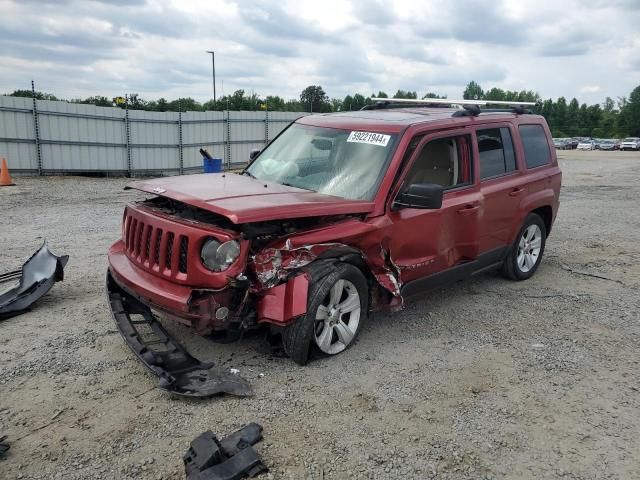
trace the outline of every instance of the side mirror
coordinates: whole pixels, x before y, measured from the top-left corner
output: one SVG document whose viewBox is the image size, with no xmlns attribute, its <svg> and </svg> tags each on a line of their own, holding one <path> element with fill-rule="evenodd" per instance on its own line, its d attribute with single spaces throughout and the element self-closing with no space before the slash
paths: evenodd
<svg viewBox="0 0 640 480">
<path fill-rule="evenodd" d="M 252 160 L 256 158 L 259 154 L 261 151 L 261 149 L 252 149 L 249 154 L 249 159 Z"/>
<path fill-rule="evenodd" d="M 405 207 L 425 209 L 437 209 L 441 208 L 443 199 L 444 187 L 437 184 L 412 184 L 403 191 L 399 193 L 394 203 L 394 205 Z"/>
</svg>

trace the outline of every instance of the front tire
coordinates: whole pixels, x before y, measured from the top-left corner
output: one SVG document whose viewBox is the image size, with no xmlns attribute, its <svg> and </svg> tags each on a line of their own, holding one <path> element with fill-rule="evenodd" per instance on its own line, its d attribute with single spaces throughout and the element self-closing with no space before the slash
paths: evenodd
<svg viewBox="0 0 640 480">
<path fill-rule="evenodd" d="M 361 271 L 353 265 L 338 263 L 332 272 L 312 283 L 309 288 L 307 313 L 292 324 L 284 329 L 282 336 L 285 353 L 301 366 L 308 362 L 311 351 L 316 350 L 325 355 L 337 355 L 353 344 L 367 316 L 368 304 L 368 291 L 367 282 Z"/>
<path fill-rule="evenodd" d="M 503 265 L 503 274 L 510 279 L 519 281 L 528 279 L 535 273 L 541 263 L 546 243 L 546 228 L 543 219 L 537 214 L 531 213 L 527 217 Z"/>
</svg>

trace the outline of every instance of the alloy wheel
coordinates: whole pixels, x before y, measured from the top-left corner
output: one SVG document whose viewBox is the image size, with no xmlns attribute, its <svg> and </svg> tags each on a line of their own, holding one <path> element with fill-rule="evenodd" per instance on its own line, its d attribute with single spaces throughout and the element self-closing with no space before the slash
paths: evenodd
<svg viewBox="0 0 640 480">
<path fill-rule="evenodd" d="M 353 340 L 356 334 L 360 320 L 361 312 L 361 300 L 357 288 L 350 280 L 340 279 L 332 286 L 323 302 L 317 309 L 314 328 L 314 337 L 316 344 L 322 352 L 332 355 L 342 352 Z"/>
<path fill-rule="evenodd" d="M 522 234 L 518 246 L 517 265 L 519 270 L 524 273 L 528 272 L 535 266 L 539 259 L 542 245 L 542 232 L 539 226 L 535 224 L 532 224 L 527 227 Z"/>
</svg>

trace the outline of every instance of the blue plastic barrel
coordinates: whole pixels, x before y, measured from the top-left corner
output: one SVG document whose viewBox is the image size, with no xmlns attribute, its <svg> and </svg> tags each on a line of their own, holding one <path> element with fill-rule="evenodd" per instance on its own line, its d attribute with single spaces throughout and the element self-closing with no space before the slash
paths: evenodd
<svg viewBox="0 0 640 480">
<path fill-rule="evenodd" d="M 203 165 L 204 173 L 217 173 L 222 172 L 222 158 L 203 158 Z"/>
</svg>

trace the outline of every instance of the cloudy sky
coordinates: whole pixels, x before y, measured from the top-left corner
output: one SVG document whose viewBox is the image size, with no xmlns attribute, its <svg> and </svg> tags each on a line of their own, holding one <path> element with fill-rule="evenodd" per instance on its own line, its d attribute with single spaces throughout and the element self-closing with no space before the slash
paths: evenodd
<svg viewBox="0 0 640 480">
<path fill-rule="evenodd" d="M 293 98 L 308 84 L 321 84 L 330 97 L 341 97 L 348 93 L 394 92 L 399 88 L 419 91 L 420 96 L 429 90 L 458 99 L 469 80 L 476 80 L 483 88 L 534 89 L 545 98 L 563 96 L 598 104 L 607 96 L 625 96 L 640 83 L 640 0 L 513 0 L 482 2 L 475 0 L 331 0 L 313 1 L 291 0 L 0 0 L 0 93 L 28 87 L 33 78 L 38 89 L 67 98 L 101 95 L 112 96 L 136 92 L 144 99 L 190 96 L 202 102 L 212 97 L 211 58 L 205 51 L 216 50 L 217 95 L 238 89 Z"/>
</svg>

